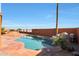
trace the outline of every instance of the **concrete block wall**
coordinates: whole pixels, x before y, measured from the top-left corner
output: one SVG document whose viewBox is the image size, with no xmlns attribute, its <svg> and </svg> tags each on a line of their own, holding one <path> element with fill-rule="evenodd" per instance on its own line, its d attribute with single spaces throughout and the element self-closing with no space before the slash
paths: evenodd
<svg viewBox="0 0 79 59">
<path fill-rule="evenodd" d="M 76 29 L 77 39 L 79 45 L 79 29 Z"/>
<path fill-rule="evenodd" d="M 55 29 L 33 29 L 32 32 L 32 34 L 36 35 L 49 36 L 55 35 L 56 32 Z M 76 34 L 76 28 L 60 28 L 59 31 L 59 33 L 65 32 L 72 33 Z"/>
<path fill-rule="evenodd" d="M 40 35 L 43 36 L 50 36 L 50 37 L 56 34 L 54 33 L 56 32 L 55 29 L 32 29 L 32 32 L 28 34 Z M 70 33 L 74 33 L 76 35 L 78 43 L 79 45 L 79 28 L 60 28 L 59 31 L 59 33 L 65 32 Z M 28 33 L 28 32 L 27 31 L 27 33 Z"/>
</svg>

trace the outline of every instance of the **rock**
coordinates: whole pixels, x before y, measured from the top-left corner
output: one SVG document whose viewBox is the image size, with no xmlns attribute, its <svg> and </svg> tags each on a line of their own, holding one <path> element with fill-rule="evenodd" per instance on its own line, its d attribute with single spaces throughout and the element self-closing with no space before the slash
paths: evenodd
<svg viewBox="0 0 79 59">
<path fill-rule="evenodd" d="M 71 55 L 75 56 L 79 56 L 79 52 L 77 51 L 75 51 L 71 53 L 73 54 Z"/>
</svg>

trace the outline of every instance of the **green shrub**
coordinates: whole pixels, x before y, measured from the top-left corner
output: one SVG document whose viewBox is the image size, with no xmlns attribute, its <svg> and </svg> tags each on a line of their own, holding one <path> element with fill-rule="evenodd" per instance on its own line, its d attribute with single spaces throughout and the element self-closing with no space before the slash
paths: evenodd
<svg viewBox="0 0 79 59">
<path fill-rule="evenodd" d="M 19 28 L 18 27 L 17 31 L 21 31 L 23 29 Z"/>
<path fill-rule="evenodd" d="M 61 46 L 62 49 L 66 49 L 67 47 L 67 43 L 66 39 L 68 39 L 68 35 L 64 34 L 65 33 L 61 33 L 57 35 L 52 37 L 53 41 L 54 46 L 55 45 L 57 45 Z"/>
<path fill-rule="evenodd" d="M 16 31 L 14 29 L 10 29 L 10 31 Z"/>
<path fill-rule="evenodd" d="M 7 32 L 6 28 L 2 28 L 2 29 L 1 33 L 4 34 Z"/>
<path fill-rule="evenodd" d="M 64 49 L 68 51 L 74 51 L 75 50 L 74 45 L 70 40 L 72 39 L 69 37 L 72 37 L 68 35 L 70 34 L 68 34 L 64 32 L 65 33 L 60 33 L 60 34 L 52 37 L 53 41 L 54 46 L 55 45 L 59 45 L 62 49 Z"/>
</svg>

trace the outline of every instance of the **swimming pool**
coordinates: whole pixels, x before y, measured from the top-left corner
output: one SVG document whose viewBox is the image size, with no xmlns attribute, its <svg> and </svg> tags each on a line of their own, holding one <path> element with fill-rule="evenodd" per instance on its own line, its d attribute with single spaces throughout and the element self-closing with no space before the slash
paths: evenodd
<svg viewBox="0 0 79 59">
<path fill-rule="evenodd" d="M 24 47 L 30 49 L 34 50 L 38 50 L 44 48 L 50 47 L 52 46 L 47 43 L 45 42 L 47 41 L 40 38 L 38 38 L 27 36 L 24 37 L 22 37 L 16 40 L 16 41 L 21 42 L 25 43 L 24 44 Z"/>
</svg>

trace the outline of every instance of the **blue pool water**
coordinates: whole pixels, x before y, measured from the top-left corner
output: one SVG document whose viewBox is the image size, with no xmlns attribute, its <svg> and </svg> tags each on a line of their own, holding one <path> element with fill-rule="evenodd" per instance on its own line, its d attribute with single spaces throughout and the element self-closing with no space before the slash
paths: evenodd
<svg viewBox="0 0 79 59">
<path fill-rule="evenodd" d="M 25 37 L 23 37 L 16 40 L 19 42 L 23 42 L 25 47 L 26 48 L 34 50 L 38 50 L 46 47 L 50 47 L 51 46 L 46 43 L 44 43 L 44 40 L 37 38 L 35 38 L 27 36 Z"/>
</svg>

